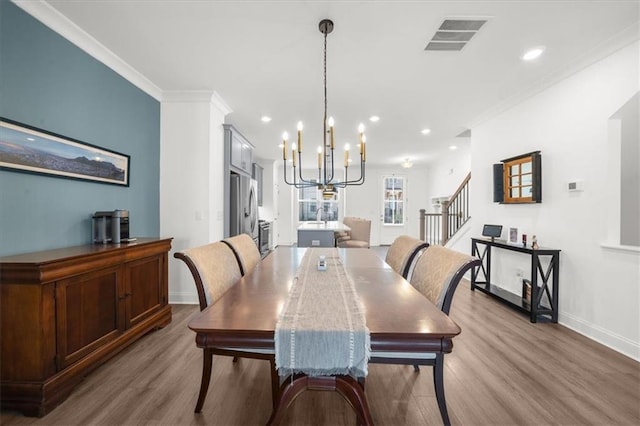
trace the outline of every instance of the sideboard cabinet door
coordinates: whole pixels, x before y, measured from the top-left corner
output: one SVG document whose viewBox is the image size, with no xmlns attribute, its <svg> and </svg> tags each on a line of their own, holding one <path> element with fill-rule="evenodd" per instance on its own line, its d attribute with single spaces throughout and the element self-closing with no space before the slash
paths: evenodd
<svg viewBox="0 0 640 426">
<path fill-rule="evenodd" d="M 165 286 L 163 273 L 166 263 L 166 256 L 159 255 L 126 263 L 125 282 L 126 328 L 130 328 L 146 318 L 152 315 L 167 304 L 167 297 L 163 290 Z"/>
<path fill-rule="evenodd" d="M 124 330 L 123 316 L 119 315 L 119 290 L 122 286 L 121 267 L 112 267 L 61 280 L 56 283 L 56 309 L 58 345 L 57 368 L 61 370 L 81 359 L 98 348 L 116 339 Z"/>
</svg>

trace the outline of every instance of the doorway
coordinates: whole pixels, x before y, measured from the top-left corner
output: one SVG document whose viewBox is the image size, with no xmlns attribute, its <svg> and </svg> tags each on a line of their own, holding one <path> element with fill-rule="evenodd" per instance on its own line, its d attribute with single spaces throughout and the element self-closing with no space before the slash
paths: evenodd
<svg viewBox="0 0 640 426">
<path fill-rule="evenodd" d="M 406 218 L 407 204 L 407 179 L 405 176 L 392 174 L 393 175 L 383 175 L 380 182 L 381 194 L 380 231 L 380 245 L 389 245 L 399 236 L 407 233 L 407 222 Z"/>
</svg>

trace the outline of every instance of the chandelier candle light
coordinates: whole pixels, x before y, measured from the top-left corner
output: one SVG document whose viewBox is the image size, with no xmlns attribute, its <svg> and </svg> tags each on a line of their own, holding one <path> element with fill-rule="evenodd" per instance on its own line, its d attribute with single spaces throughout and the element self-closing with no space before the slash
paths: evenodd
<svg viewBox="0 0 640 426">
<path fill-rule="evenodd" d="M 344 181 L 334 180 L 334 117 L 327 118 L 327 74 L 326 70 L 327 44 L 327 35 L 332 32 L 334 24 L 331 20 L 325 19 L 319 23 L 319 30 L 324 36 L 324 108 L 322 145 L 318 147 L 318 181 L 302 178 L 302 135 L 303 125 L 301 121 L 297 123 L 297 143 L 292 143 L 291 148 L 292 160 L 292 181 L 287 179 L 287 146 L 289 137 L 287 132 L 283 132 L 283 140 L 282 147 L 284 166 L 284 180 L 286 184 L 299 188 L 317 187 L 322 193 L 324 199 L 331 199 L 336 193 L 338 188 L 345 188 L 352 185 L 362 185 L 365 180 L 366 146 L 366 136 L 364 132 L 364 125 L 360 124 L 358 128 L 359 138 L 360 176 L 357 180 L 348 180 L 348 171 L 351 160 L 349 156 L 349 144 L 345 144 L 344 161 Z M 330 137 L 327 143 L 327 133 Z M 298 167 L 298 176 L 295 172 Z"/>
</svg>

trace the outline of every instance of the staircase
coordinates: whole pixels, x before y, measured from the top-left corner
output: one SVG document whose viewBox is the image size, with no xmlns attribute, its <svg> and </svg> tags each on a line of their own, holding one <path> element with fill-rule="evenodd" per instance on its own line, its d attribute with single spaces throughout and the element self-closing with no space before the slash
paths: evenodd
<svg viewBox="0 0 640 426">
<path fill-rule="evenodd" d="M 469 209 L 469 182 L 471 177 L 471 173 L 469 173 L 451 197 L 446 201 L 442 202 L 441 213 L 426 213 L 426 209 L 420 209 L 420 239 L 431 244 L 444 246 L 470 218 Z"/>
</svg>

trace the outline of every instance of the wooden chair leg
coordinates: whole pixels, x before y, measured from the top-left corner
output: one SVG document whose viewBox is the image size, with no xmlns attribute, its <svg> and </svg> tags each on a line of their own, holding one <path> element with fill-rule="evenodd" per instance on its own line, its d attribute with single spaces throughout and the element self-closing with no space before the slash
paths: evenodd
<svg viewBox="0 0 640 426">
<path fill-rule="evenodd" d="M 271 381 L 272 403 L 272 407 L 274 411 L 277 406 L 279 400 L 280 394 L 279 396 L 280 390 L 280 379 L 277 370 L 276 371 L 275 357 L 269 359 L 271 371 Z"/>
<path fill-rule="evenodd" d="M 414 372 L 418 372 L 418 373 L 420 372 L 420 368 L 418 364 L 414 364 L 413 366 L 414 368 Z"/>
<path fill-rule="evenodd" d="M 203 349 L 203 366 L 201 382 L 200 390 L 197 403 L 195 410 L 195 413 L 200 413 L 204 403 L 210 382 L 212 368 L 213 356 L 212 352 L 207 349 Z"/>
<path fill-rule="evenodd" d="M 433 377 L 436 396 L 440 412 L 443 422 L 444 426 L 450 426 L 450 421 L 447 409 L 445 397 L 444 386 L 443 374 L 444 370 L 444 355 L 440 353 L 436 355 L 436 359 L 433 368 Z"/>
<path fill-rule="evenodd" d="M 240 359 L 236 356 L 234 356 L 232 362 L 234 363 L 238 362 L 238 359 Z"/>
</svg>

